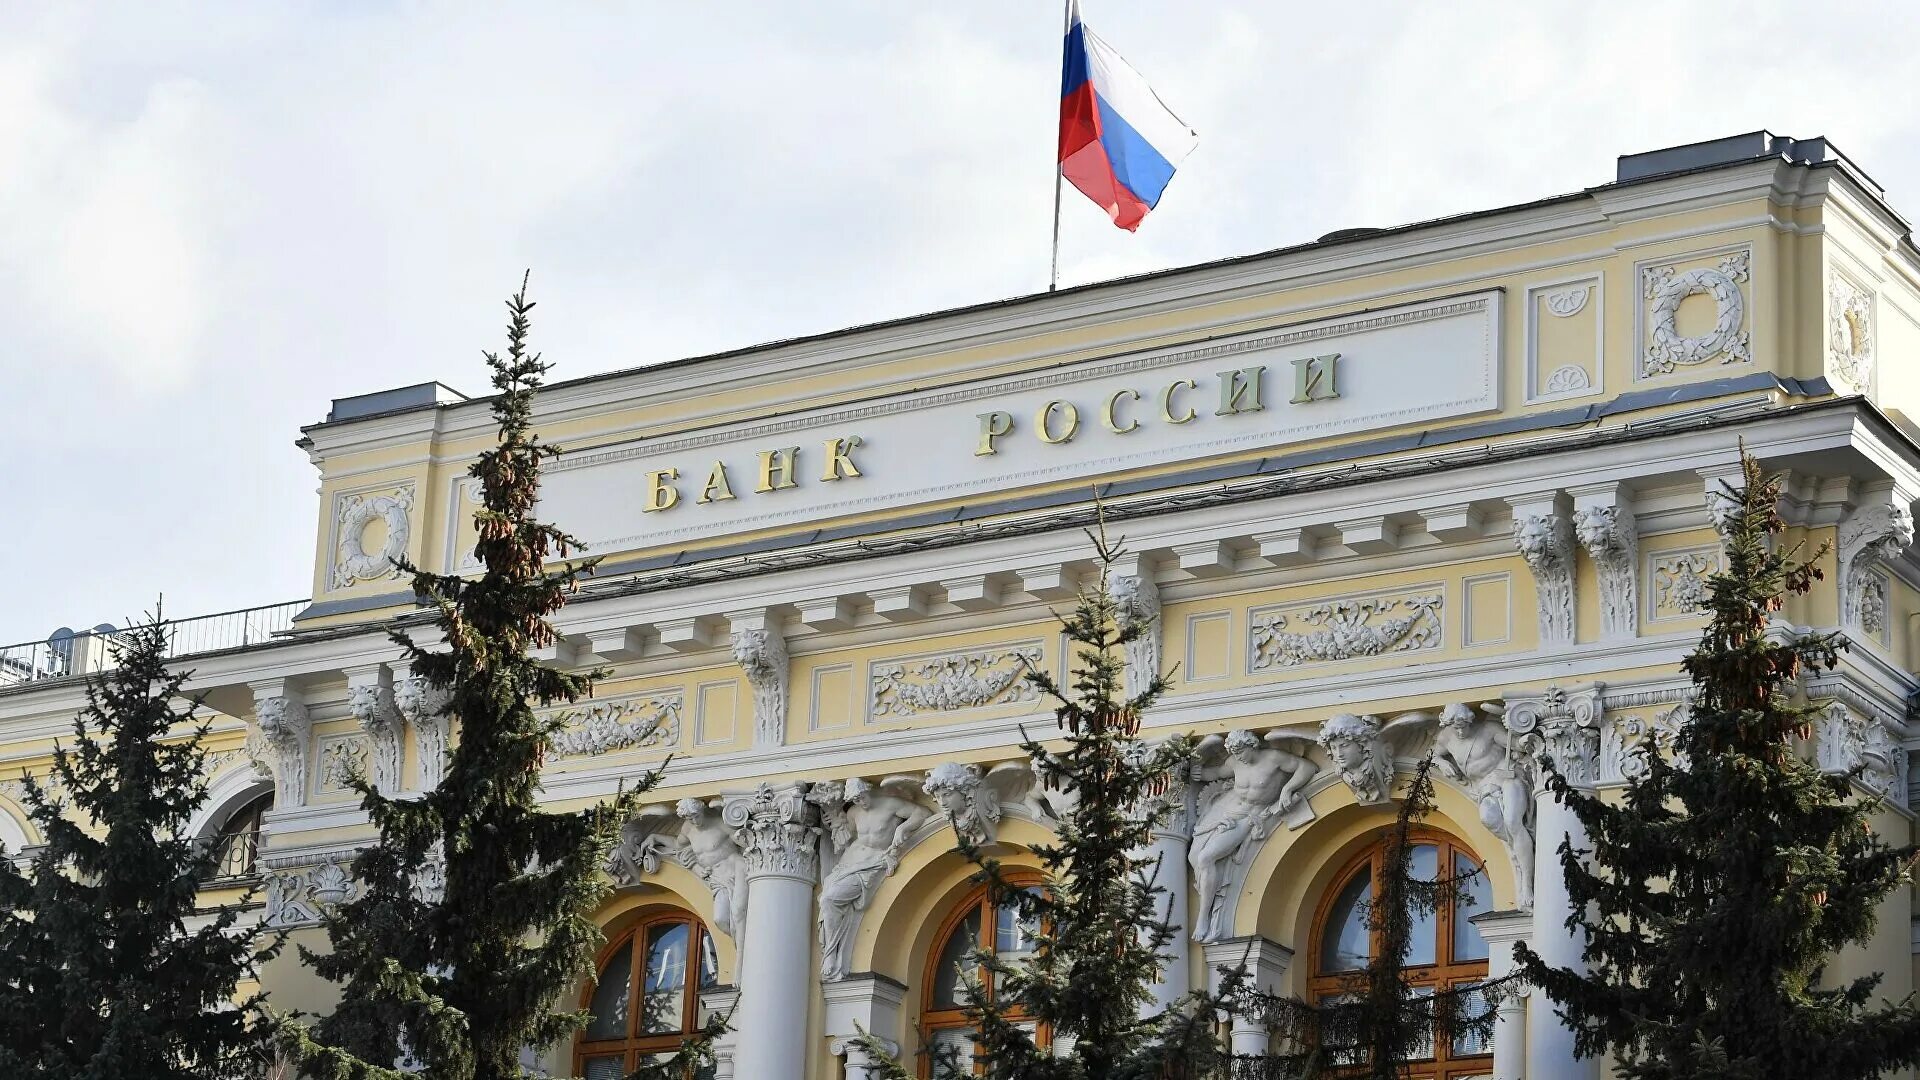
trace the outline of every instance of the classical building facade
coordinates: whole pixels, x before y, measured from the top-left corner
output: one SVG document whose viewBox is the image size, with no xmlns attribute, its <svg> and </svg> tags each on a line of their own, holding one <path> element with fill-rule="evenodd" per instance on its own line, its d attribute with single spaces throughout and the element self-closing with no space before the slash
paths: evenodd
<svg viewBox="0 0 1920 1080">
<path fill-rule="evenodd" d="M 1504 973 L 1514 941 L 1578 965 L 1553 850 L 1578 823 L 1539 791 L 1527 763 L 1540 751 L 1586 786 L 1625 787 L 1687 708 L 1679 660 L 1694 645 L 1740 443 L 1785 476 L 1790 539 L 1834 544 L 1824 583 L 1780 614 L 1795 627 L 1845 630 L 1855 647 L 1802 689 L 1826 710 L 1810 752 L 1886 799 L 1875 826 L 1896 843 L 1912 837 L 1907 760 L 1920 575 L 1911 545 L 1920 456 L 1920 256 L 1878 186 L 1830 145 L 1758 134 L 1621 158 L 1617 180 L 1569 195 L 1391 230 L 1348 230 L 1296 248 L 553 385 L 536 405 L 542 436 L 570 449 L 547 473 L 541 514 L 586 540 L 605 563 L 559 620 L 551 664 L 614 670 L 593 699 L 572 707 L 544 780 L 554 807 L 584 807 L 673 756 L 654 802 L 628 824 L 613 860 L 594 1024 L 577 1043 L 537 1054 L 551 1072 L 614 1077 L 720 1008 L 734 1012 L 720 1073 L 744 1080 L 827 1080 L 868 1075 L 855 1032 L 874 1031 L 908 1054 L 968 1035 L 955 995 L 956 960 L 975 939 L 1007 955 L 1030 947 L 1020 925 L 974 886 L 955 828 L 1022 867 L 1055 813 L 1014 744 L 1051 717 L 1018 671 L 1067 661 L 1052 612 L 1088 580 L 1094 499 L 1131 554 L 1112 579 L 1128 615 L 1154 628 L 1127 656 L 1133 676 L 1174 668 L 1174 689 L 1146 721 L 1149 733 L 1203 735 L 1203 756 L 1156 840 L 1181 938 L 1158 993 L 1168 1001 L 1244 958 L 1263 988 L 1312 996 L 1369 953 L 1359 912 L 1405 770 L 1433 749 L 1445 764 L 1418 865 L 1485 869 L 1480 889 L 1421 928 L 1414 955 L 1423 982 L 1453 986 Z M 473 457 L 494 437 L 486 405 L 432 385 L 340 400 L 301 440 L 320 476 L 313 595 L 286 632 L 190 658 L 214 719 L 204 832 L 231 852 L 210 896 L 262 883 L 260 916 L 313 946 L 320 913 L 356 889 L 345 863 L 370 832 L 343 780 L 352 765 L 393 793 L 434 785 L 453 738 L 387 633 L 434 634 L 389 559 L 472 570 Z M 1440 1034 L 1423 1074 L 1557 1080 L 1600 1076 L 1538 996 L 1508 999 L 1489 1042 Z M 38 771 L 81 703 L 81 649 L 0 685 L 0 765 Z M 1894 998 L 1914 987 L 1912 899 L 1890 897 L 1872 943 L 1836 959 L 1833 978 L 1880 970 Z M 288 950 L 262 977 L 278 1004 L 324 1010 L 332 994 Z M 11 788 L 0 786 L 0 832 L 14 849 L 36 842 Z M 1229 1037 L 1250 1052 L 1269 1038 L 1256 1019 L 1235 1017 Z"/>
</svg>

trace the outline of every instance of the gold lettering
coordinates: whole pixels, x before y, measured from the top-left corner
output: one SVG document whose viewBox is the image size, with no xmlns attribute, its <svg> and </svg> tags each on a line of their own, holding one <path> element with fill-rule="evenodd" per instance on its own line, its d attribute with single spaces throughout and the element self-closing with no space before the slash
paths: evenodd
<svg viewBox="0 0 1920 1080">
<path fill-rule="evenodd" d="M 1120 435 L 1138 429 L 1139 423 L 1138 419 L 1131 419 L 1125 427 L 1119 426 L 1116 417 L 1116 406 L 1122 396 L 1128 396 L 1137 403 L 1141 396 L 1137 391 L 1130 389 L 1122 389 L 1114 392 L 1107 400 L 1102 412 L 1102 422 L 1107 429 Z"/>
<path fill-rule="evenodd" d="M 1339 398 L 1336 380 L 1339 354 L 1327 354 L 1293 360 L 1294 374 L 1294 394 L 1289 403 L 1296 404 Z"/>
<path fill-rule="evenodd" d="M 1041 441 L 1050 444 L 1058 444 L 1070 441 L 1078 431 L 1079 419 L 1077 409 L 1072 403 L 1060 400 L 1054 400 L 1046 403 L 1036 415 L 1036 425 Z M 1052 432 L 1052 419 L 1057 409 L 1064 413 L 1066 430 L 1058 436 Z"/>
<path fill-rule="evenodd" d="M 696 500 L 700 505 L 714 502 L 732 500 L 735 496 L 731 489 L 729 479 L 724 461 L 715 461 L 701 496 Z"/>
<path fill-rule="evenodd" d="M 646 500 L 642 508 L 643 512 L 656 512 L 663 511 L 677 504 L 679 493 L 671 482 L 679 477 L 676 468 L 649 471 Z"/>
<path fill-rule="evenodd" d="M 857 434 L 844 437 L 827 440 L 825 444 L 826 461 L 821 480 L 825 482 L 834 481 L 843 477 L 858 477 L 862 474 L 851 458 L 852 451 L 863 443 L 863 438 Z"/>
<path fill-rule="evenodd" d="M 1223 416 L 1246 412 L 1262 411 L 1264 407 L 1260 400 L 1262 377 L 1266 369 L 1263 365 L 1234 371 L 1217 373 L 1220 380 L 1220 406 L 1215 415 Z"/>
<path fill-rule="evenodd" d="M 980 425 L 978 445 L 975 452 L 976 456 L 988 456 L 997 453 L 994 442 L 997 438 L 1009 434 L 1013 429 L 1014 420 L 1010 413 L 1002 411 L 994 411 L 976 415 Z"/>
<path fill-rule="evenodd" d="M 796 486 L 795 474 L 797 462 L 798 446 L 784 449 L 761 451 L 759 455 L 759 483 L 755 490 L 764 493 Z"/>
<path fill-rule="evenodd" d="M 1191 407 L 1186 408 L 1184 415 L 1175 415 L 1174 395 L 1176 391 L 1183 387 L 1189 390 L 1196 389 L 1197 385 L 1192 379 L 1179 379 L 1168 385 L 1161 395 L 1161 408 L 1163 419 L 1170 424 L 1183 424 L 1194 420 L 1197 414 Z"/>
</svg>

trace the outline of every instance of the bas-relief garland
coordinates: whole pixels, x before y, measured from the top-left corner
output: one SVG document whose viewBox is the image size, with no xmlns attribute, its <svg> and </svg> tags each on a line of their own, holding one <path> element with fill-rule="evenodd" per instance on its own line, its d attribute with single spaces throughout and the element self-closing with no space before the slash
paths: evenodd
<svg viewBox="0 0 1920 1080">
<path fill-rule="evenodd" d="M 1871 500 L 1854 509 L 1838 526 L 1838 558 L 1843 628 L 1862 628 L 1876 637 L 1884 630 L 1885 599 L 1883 594 L 1876 604 L 1870 595 L 1877 578 L 1875 566 L 1898 557 L 1914 541 L 1914 525 L 1911 511 L 1904 501 L 1889 494 Z M 1880 627 L 1867 626 L 1868 619 L 1880 622 Z"/>
<path fill-rule="evenodd" d="M 1649 560 L 1649 577 L 1652 588 L 1649 617 L 1654 620 L 1689 617 L 1704 611 L 1708 595 L 1707 580 L 1721 570 L 1723 552 L 1716 547 L 1654 553 Z"/>
<path fill-rule="evenodd" d="M 924 713 L 962 710 L 986 706 L 1031 702 L 1038 699 L 1038 692 L 1024 676 L 1027 671 L 1039 668 L 1043 653 L 1039 644 L 1024 644 L 979 651 L 947 654 L 926 659 L 876 664 L 870 671 L 869 714 L 875 720 L 902 720 Z"/>
<path fill-rule="evenodd" d="M 1556 512 L 1517 516 L 1513 528 L 1514 543 L 1531 571 L 1536 585 L 1541 648 L 1565 646 L 1574 643 L 1576 622 L 1574 574 L 1574 532 L 1569 516 Z"/>
<path fill-rule="evenodd" d="M 1638 633 L 1638 598 L 1637 581 L 1638 545 L 1636 521 L 1631 510 L 1620 506 L 1597 505 L 1580 508 L 1573 514 L 1573 527 L 1576 536 L 1595 564 L 1600 594 L 1603 638 L 1615 639 L 1634 638 Z"/>
<path fill-rule="evenodd" d="M 335 519 L 337 531 L 336 557 L 330 584 L 335 589 L 345 588 L 362 581 L 398 578 L 403 574 L 397 563 L 405 558 L 410 535 L 410 514 L 414 501 L 414 488 L 410 483 L 379 494 L 362 493 L 342 495 L 337 498 Z M 381 549 L 369 553 L 364 547 L 365 533 L 376 520 L 384 524 L 387 534 Z"/>
<path fill-rule="evenodd" d="M 1252 612 L 1249 657 L 1249 672 L 1439 648 L 1443 645 L 1440 614 L 1444 594 L 1417 589 L 1406 593 L 1347 598 Z M 1311 629 L 1293 629 L 1296 620 Z"/>
<path fill-rule="evenodd" d="M 632 749 L 673 746 L 678 743 L 684 704 L 682 694 L 672 693 L 612 699 L 553 711 L 550 715 L 566 724 L 552 736 L 553 750 L 558 757 L 591 756 Z"/>
<path fill-rule="evenodd" d="M 1752 353 L 1745 325 L 1745 303 L 1741 287 L 1750 278 L 1750 252 L 1744 249 L 1722 256 L 1715 266 L 1680 271 L 1676 262 L 1642 268 L 1650 339 L 1641 358 L 1642 377 L 1670 374 L 1679 366 L 1694 366 L 1718 358 L 1722 364 L 1752 361 Z M 1676 324 L 1681 302 L 1693 295 L 1707 295 L 1715 305 L 1715 323 L 1706 333 L 1693 336 L 1681 335 Z"/>
<path fill-rule="evenodd" d="M 1865 393 L 1871 384 L 1875 359 L 1875 340 L 1871 296 L 1843 275 L 1830 272 L 1828 292 L 1828 370 L 1845 389 L 1857 393 Z"/>
</svg>

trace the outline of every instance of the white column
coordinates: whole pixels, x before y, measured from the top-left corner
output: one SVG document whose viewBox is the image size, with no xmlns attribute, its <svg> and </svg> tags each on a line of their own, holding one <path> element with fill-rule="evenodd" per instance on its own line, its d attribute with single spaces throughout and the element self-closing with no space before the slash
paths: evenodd
<svg viewBox="0 0 1920 1080">
<path fill-rule="evenodd" d="M 1203 944 L 1209 991 L 1218 994 L 1225 974 L 1245 964 L 1249 978 L 1245 981 L 1248 988 L 1268 995 L 1279 995 L 1285 991 L 1284 978 L 1293 954 L 1292 950 L 1261 937 L 1227 938 Z M 1230 1048 L 1235 1055 L 1264 1055 L 1269 1051 L 1270 1037 L 1264 1016 L 1235 1012 L 1231 1017 Z"/>
<path fill-rule="evenodd" d="M 1526 986 L 1514 986 L 1499 1004 L 1492 1036 L 1493 1080 L 1523 1080 L 1526 1076 L 1526 1028 L 1528 999 Z M 1515 944 L 1530 942 L 1533 915 L 1526 911 L 1484 912 L 1470 918 L 1489 947 L 1489 979 L 1496 980 L 1509 976 L 1516 967 L 1513 952 Z"/>
<path fill-rule="evenodd" d="M 900 1031 L 900 1007 L 906 996 L 906 987 L 884 975 L 864 972 L 849 975 L 842 979 L 822 985 L 826 1006 L 826 1027 L 831 1054 L 845 1058 L 845 1080 L 875 1080 L 880 1074 L 878 1064 L 856 1040 L 863 1031 L 880 1039 L 892 1055 L 898 1056 L 899 1045 L 895 1037 Z"/>
<path fill-rule="evenodd" d="M 703 990 L 700 995 L 701 1013 L 700 1019 L 703 1024 L 716 1015 L 727 1015 L 733 1012 L 740 995 L 735 987 L 723 985 Z M 713 1046 L 714 1066 L 714 1080 L 734 1080 L 734 1048 L 737 1041 L 737 1031 L 731 1028 L 716 1039 Z"/>
<path fill-rule="evenodd" d="M 728 796 L 722 813 L 745 860 L 748 902 L 738 967 L 739 999 L 734 1016 L 734 1066 L 737 1076 L 759 1080 L 803 1080 L 808 1056 L 807 1017 L 811 994 L 812 900 L 818 869 L 818 828 L 814 807 L 804 799 L 804 786 L 772 787 L 763 783 L 753 794 Z"/>
<path fill-rule="evenodd" d="M 1508 727 L 1525 753 L 1545 755 L 1571 784 L 1590 789 L 1598 778 L 1599 726 L 1602 712 L 1600 683 L 1573 690 L 1550 687 L 1542 694 L 1512 693 L 1506 694 Z M 1588 845 L 1585 830 L 1571 810 L 1546 790 L 1543 776 L 1535 786 L 1535 884 L 1531 946 L 1547 965 L 1584 973 L 1584 935 L 1568 930 L 1565 924 L 1574 910 L 1561 869 L 1559 850 L 1565 841 L 1577 849 Z M 1574 1058 L 1574 1032 L 1558 1020 L 1550 1001 L 1542 1000 L 1527 1030 L 1527 1080 L 1591 1080 L 1599 1076 L 1599 1060 Z"/>
<path fill-rule="evenodd" d="M 1189 852 L 1192 816 L 1190 787 L 1183 778 L 1171 784 L 1163 795 L 1145 801 L 1141 812 L 1157 816 L 1150 844 L 1140 855 L 1158 865 L 1148 870 L 1160 892 L 1157 896 L 1157 919 L 1172 928 L 1172 938 L 1163 945 L 1165 960 L 1151 989 L 1151 999 L 1142 1005 L 1142 1017 L 1161 1014 L 1190 992 L 1190 951 L 1192 934 L 1189 918 Z"/>
</svg>

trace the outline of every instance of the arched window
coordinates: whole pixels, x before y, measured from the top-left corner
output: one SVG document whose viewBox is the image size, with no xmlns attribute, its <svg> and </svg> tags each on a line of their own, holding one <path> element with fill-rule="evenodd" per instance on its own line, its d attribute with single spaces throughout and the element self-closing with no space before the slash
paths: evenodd
<svg viewBox="0 0 1920 1080">
<path fill-rule="evenodd" d="M 598 980 L 583 1002 L 593 1018 L 577 1039 L 574 1074 L 589 1080 L 615 1080 L 636 1070 L 642 1063 L 665 1060 L 679 1050 L 685 1038 L 701 1028 L 700 993 L 717 983 L 717 960 L 709 931 L 699 919 L 685 912 L 664 912 L 645 918 L 613 938 L 599 959 Z"/>
<path fill-rule="evenodd" d="M 968 957 L 983 945 L 1002 960 L 1014 961 L 1033 952 L 1035 944 L 1032 926 L 1022 921 L 1013 905 L 995 902 L 988 888 L 982 884 L 958 904 L 939 929 L 926 974 L 920 1024 L 926 1043 L 921 1055 L 921 1076 L 933 1077 L 935 1057 L 951 1046 L 962 1065 L 971 1059 L 975 1027 L 966 1014 L 965 975 L 969 973 L 982 980 L 990 1000 L 997 989 L 986 970 L 970 965 Z M 1038 877 L 1025 880 L 1010 875 L 1010 883 L 1030 889 L 1038 889 Z M 1024 1013 L 1015 1003 L 1011 1003 L 1008 1015 L 1018 1022 Z M 1038 1031 L 1042 1046 L 1050 1040 L 1050 1032 Z M 983 938 L 983 928 L 992 930 Z"/>
<path fill-rule="evenodd" d="M 1367 909 L 1376 879 L 1383 871 L 1387 842 L 1376 840 L 1341 870 L 1320 906 L 1311 937 L 1309 993 L 1316 1003 L 1349 993 L 1351 974 L 1365 967 L 1379 947 L 1378 936 L 1368 928 Z M 1426 915 L 1415 913 L 1405 976 L 1416 991 L 1473 986 L 1488 979 L 1488 946 L 1468 917 L 1490 909 L 1491 891 L 1483 872 L 1463 881 L 1454 903 Z M 1478 1076 L 1491 1071 L 1490 1045 L 1474 1031 L 1441 1032 L 1409 1066 L 1406 1076 L 1441 1078 Z M 1482 869 L 1482 861 L 1462 843 L 1440 832 L 1425 829 L 1413 832 L 1409 867 L 1414 878 L 1428 880 L 1466 875 Z M 1468 996 L 1464 1005 L 1475 1009 L 1474 999 Z"/>
<path fill-rule="evenodd" d="M 273 791 L 269 790 L 256 796 L 229 813 L 210 841 L 216 857 L 209 881 L 258 878 L 261 835 L 265 813 L 273 807 Z"/>
</svg>

